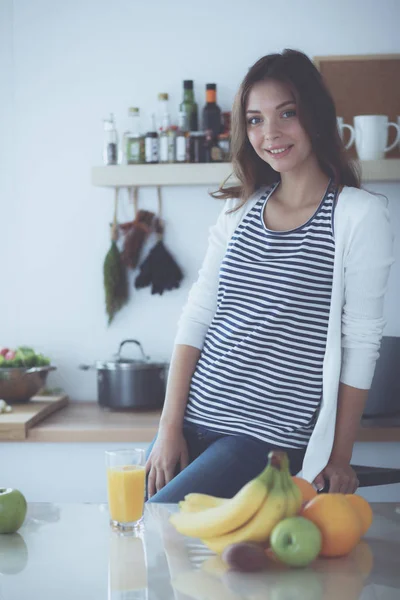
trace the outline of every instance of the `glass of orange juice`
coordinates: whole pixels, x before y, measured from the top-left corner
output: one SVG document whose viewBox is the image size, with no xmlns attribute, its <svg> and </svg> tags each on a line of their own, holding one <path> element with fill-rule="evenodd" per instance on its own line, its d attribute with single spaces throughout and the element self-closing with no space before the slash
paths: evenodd
<svg viewBox="0 0 400 600">
<path fill-rule="evenodd" d="M 106 458 L 108 499 L 110 517 L 110 522 L 112 526 L 120 530 L 133 530 L 139 528 L 143 521 L 145 490 L 145 453 L 144 449 L 135 448 L 131 450 L 106 451 Z"/>
</svg>

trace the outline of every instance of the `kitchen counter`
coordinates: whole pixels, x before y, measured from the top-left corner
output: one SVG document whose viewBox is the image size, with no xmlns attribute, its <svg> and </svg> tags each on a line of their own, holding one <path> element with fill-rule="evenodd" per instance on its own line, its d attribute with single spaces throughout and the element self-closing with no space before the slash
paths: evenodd
<svg viewBox="0 0 400 600">
<path fill-rule="evenodd" d="M 400 596 L 400 503 L 373 503 L 374 521 L 369 531 L 357 547 L 346 557 L 335 559 L 318 559 L 306 569 L 292 569 L 272 564 L 268 570 L 255 574 L 242 574 L 226 570 L 221 560 L 196 539 L 184 537 L 177 533 L 168 521 L 169 515 L 178 509 L 176 505 L 154 504 L 146 505 L 143 531 L 138 537 L 119 535 L 110 529 L 107 506 L 103 504 L 29 504 L 27 519 L 17 534 L 0 536 L 0 599 L 15 600 L 39 599 L 44 600 L 149 600 L 188 600 L 193 599 L 226 600 L 254 599 L 295 600 L 397 600 Z"/>
<path fill-rule="evenodd" d="M 150 442 L 157 432 L 161 410 L 145 411 L 111 411 L 100 407 L 97 402 L 72 402 L 67 406 L 29 430 L 26 442 L 116 442 L 121 443 L 128 442 Z M 400 416 L 396 418 L 378 419 L 363 419 L 357 438 L 357 441 L 368 442 L 400 442 Z"/>
</svg>

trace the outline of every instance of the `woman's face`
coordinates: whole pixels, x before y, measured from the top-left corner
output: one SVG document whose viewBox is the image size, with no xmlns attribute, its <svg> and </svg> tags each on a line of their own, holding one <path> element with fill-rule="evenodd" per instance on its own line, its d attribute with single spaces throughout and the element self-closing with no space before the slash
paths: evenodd
<svg viewBox="0 0 400 600">
<path fill-rule="evenodd" d="M 257 82 L 252 88 L 249 94 L 246 109 L 247 132 L 250 143 L 260 158 L 266 162 L 277 172 L 288 172 L 306 164 L 307 160 L 313 155 L 310 139 L 301 124 L 297 115 L 296 103 L 293 94 L 285 84 L 277 81 Z"/>
</svg>

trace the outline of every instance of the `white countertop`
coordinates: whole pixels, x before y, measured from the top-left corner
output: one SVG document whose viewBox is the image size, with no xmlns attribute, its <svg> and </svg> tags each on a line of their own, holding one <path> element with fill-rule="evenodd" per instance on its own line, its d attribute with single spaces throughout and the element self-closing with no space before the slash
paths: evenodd
<svg viewBox="0 0 400 600">
<path fill-rule="evenodd" d="M 249 599 L 258 600 L 399 600 L 400 593 L 400 504 L 374 504 L 374 524 L 356 550 L 347 557 L 339 559 L 319 559 L 306 569 L 292 569 L 271 565 L 271 569 L 258 574 L 242 574 L 224 571 L 222 562 L 198 540 L 183 537 L 175 531 L 168 521 L 169 514 L 177 509 L 176 505 L 150 504 L 146 506 L 143 533 L 141 537 L 120 536 L 110 529 L 107 506 L 92 504 L 30 504 L 25 523 L 17 534 L 0 536 L 0 600 L 232 600 Z"/>
</svg>

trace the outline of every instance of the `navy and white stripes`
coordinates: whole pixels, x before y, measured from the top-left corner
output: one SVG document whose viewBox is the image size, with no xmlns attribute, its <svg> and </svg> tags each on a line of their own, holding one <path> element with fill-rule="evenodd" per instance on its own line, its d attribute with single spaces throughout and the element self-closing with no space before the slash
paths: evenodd
<svg viewBox="0 0 400 600">
<path fill-rule="evenodd" d="M 246 434 L 277 446 L 298 448 L 306 446 L 313 429 L 322 394 L 322 369 L 326 343 L 331 296 L 335 245 L 332 227 L 334 204 L 337 191 L 331 181 L 325 195 L 314 215 L 304 225 L 289 231 L 273 231 L 266 228 L 263 219 L 264 206 L 278 184 L 269 187 L 238 226 L 230 242 L 220 270 L 217 310 L 208 331 L 200 358 L 192 379 L 185 419 L 228 434 Z"/>
</svg>

